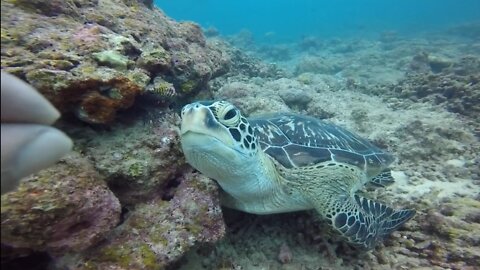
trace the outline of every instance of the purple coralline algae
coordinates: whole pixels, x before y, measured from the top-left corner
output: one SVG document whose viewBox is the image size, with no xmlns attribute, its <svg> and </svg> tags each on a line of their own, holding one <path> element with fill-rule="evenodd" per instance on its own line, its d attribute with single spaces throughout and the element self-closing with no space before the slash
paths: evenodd
<svg viewBox="0 0 480 270">
<path fill-rule="evenodd" d="M 119 223 L 121 209 L 119 201 L 106 185 L 102 178 L 88 161 L 77 153 L 73 153 L 61 160 L 58 164 L 31 177 L 21 184 L 17 191 L 2 195 L 1 202 L 1 220 L 2 224 L 1 237 L 2 244 L 9 247 L 45 251 L 57 256 L 73 251 L 78 252 L 86 249 L 102 240 L 105 235 Z"/>
<path fill-rule="evenodd" d="M 222 214 L 218 200 L 218 188 L 212 181 L 200 175 L 188 173 L 179 179 L 180 183 L 175 189 L 173 196 L 170 201 L 160 197 L 136 205 L 134 210 L 125 214 L 125 221 L 111 232 L 105 241 L 100 245 L 92 248 L 83 254 L 81 259 L 74 255 L 65 257 L 57 264 L 70 267 L 74 266 L 78 269 L 163 269 L 170 263 L 174 262 L 195 243 L 212 243 L 223 237 L 225 230 Z"/>
</svg>

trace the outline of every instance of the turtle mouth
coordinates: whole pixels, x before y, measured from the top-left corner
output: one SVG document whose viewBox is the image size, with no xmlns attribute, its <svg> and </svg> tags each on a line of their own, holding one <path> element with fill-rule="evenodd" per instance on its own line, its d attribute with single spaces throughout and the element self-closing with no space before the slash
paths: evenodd
<svg viewBox="0 0 480 270">
<path fill-rule="evenodd" d="M 188 133 L 192 133 L 201 134 L 203 133 L 196 132 L 191 130 L 192 129 L 181 128 L 180 132 L 180 136 L 181 134 L 182 136 Z"/>
<path fill-rule="evenodd" d="M 182 128 L 181 133 L 182 145 L 187 147 L 194 148 L 212 149 L 217 148 L 220 144 L 223 147 L 227 148 L 231 151 L 235 152 L 237 155 L 246 156 L 246 154 L 231 146 L 225 143 L 218 138 L 209 134 L 189 129 L 183 130 Z"/>
<path fill-rule="evenodd" d="M 206 133 L 196 131 L 192 130 L 182 130 L 181 132 L 182 138 L 182 142 L 190 141 L 189 142 L 188 144 L 193 145 L 201 146 L 207 148 L 211 146 L 218 145 L 223 145 L 228 148 L 228 145 L 227 145 L 217 138 Z"/>
<path fill-rule="evenodd" d="M 206 136 L 214 138 L 214 137 L 202 132 L 197 131 L 189 129 L 181 129 L 180 133 L 183 137 L 191 135 L 192 136 Z"/>
</svg>

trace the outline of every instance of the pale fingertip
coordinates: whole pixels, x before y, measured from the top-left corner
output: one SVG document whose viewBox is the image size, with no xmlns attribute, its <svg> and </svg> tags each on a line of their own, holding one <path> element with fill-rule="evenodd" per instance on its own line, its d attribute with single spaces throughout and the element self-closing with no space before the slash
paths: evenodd
<svg viewBox="0 0 480 270">
<path fill-rule="evenodd" d="M 1 71 L 1 121 L 4 123 L 15 123 L 13 122 L 30 123 L 45 124 L 49 125 L 55 122 L 60 116 L 60 112 L 42 95 L 38 91 L 28 84 L 14 76 L 8 73 Z"/>
</svg>

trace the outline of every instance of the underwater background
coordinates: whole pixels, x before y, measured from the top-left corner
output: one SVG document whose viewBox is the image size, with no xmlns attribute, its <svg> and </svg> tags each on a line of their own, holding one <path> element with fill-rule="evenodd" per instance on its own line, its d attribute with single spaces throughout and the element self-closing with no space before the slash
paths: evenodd
<svg viewBox="0 0 480 270">
<path fill-rule="evenodd" d="M 394 1 L 369 0 L 363 1 L 341 0 L 337 1 L 331 0 L 316 1 L 312 0 L 292 1 L 287 0 L 271 1 L 257 1 L 253 0 L 239 1 L 225 1 L 205 0 L 201 1 L 187 0 L 178 1 L 170 0 L 156 0 L 155 4 L 161 8 L 170 16 L 178 20 L 186 20 L 195 21 L 205 28 L 214 27 L 223 35 L 231 35 L 243 30 L 249 30 L 257 42 L 293 42 L 305 36 L 313 35 L 321 38 L 344 37 L 374 37 L 384 31 L 395 31 L 403 35 L 419 35 L 425 32 L 436 32 L 453 25 L 480 20 L 480 2 L 474 0 L 456 1 L 452 0 Z"/>
<path fill-rule="evenodd" d="M 1 196 L 1 267 L 7 269 L 259 269 L 457 269 L 480 270 L 480 0 L 335 1 L 246 1 L 58 0 L 1 0 L 1 69 L 31 84 L 63 114 L 55 126 L 74 140 L 74 150 L 53 166 L 25 178 L 16 190 Z M 394 184 L 384 188 L 366 187 L 360 194 L 395 207 L 416 209 L 417 215 L 368 252 L 355 249 L 330 232 L 329 226 L 313 211 L 266 215 L 254 215 L 220 207 L 218 183 L 199 173 L 186 162 L 181 149 L 179 132 L 181 108 L 190 102 L 209 99 L 227 100 L 239 108 L 246 118 L 274 112 L 300 113 L 346 128 L 394 155 L 396 159 L 391 166 Z"/>
</svg>

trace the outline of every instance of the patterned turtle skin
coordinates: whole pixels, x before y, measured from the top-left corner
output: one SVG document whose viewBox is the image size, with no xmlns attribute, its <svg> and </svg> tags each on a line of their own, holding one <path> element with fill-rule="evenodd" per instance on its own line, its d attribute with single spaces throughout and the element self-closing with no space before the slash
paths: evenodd
<svg viewBox="0 0 480 270">
<path fill-rule="evenodd" d="M 409 209 L 397 210 L 378 202 L 359 196 L 356 192 L 368 183 L 378 186 L 387 186 L 394 182 L 388 167 L 394 160 L 393 156 L 360 137 L 338 126 L 310 117 L 289 113 L 265 115 L 247 120 L 235 106 L 226 101 L 203 101 L 189 104 L 182 109 L 181 138 L 182 148 L 188 162 L 200 172 L 217 181 L 223 190 L 221 199 L 224 206 L 255 214 L 269 214 L 314 209 L 347 241 L 353 245 L 368 249 L 372 248 L 386 236 L 401 226 L 415 215 L 415 211 Z"/>
</svg>

